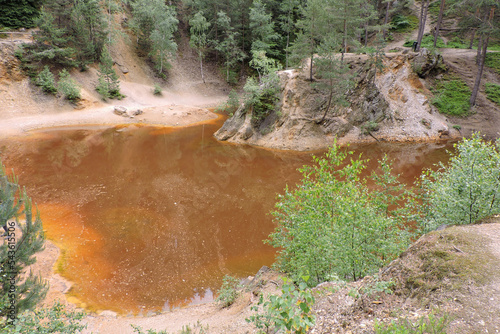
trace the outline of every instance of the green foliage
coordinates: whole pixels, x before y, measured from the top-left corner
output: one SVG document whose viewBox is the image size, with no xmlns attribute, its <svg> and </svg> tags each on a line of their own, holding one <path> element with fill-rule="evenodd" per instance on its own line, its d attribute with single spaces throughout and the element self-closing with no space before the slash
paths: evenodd
<svg viewBox="0 0 500 334">
<path fill-rule="evenodd" d="M 500 105 L 500 85 L 492 83 L 486 83 L 485 86 L 485 91 L 488 99 L 494 102 L 499 105 Z"/>
<path fill-rule="evenodd" d="M 435 96 L 430 102 L 437 107 L 441 113 L 457 116 L 464 116 L 468 114 L 470 106 L 469 101 L 471 94 L 471 90 L 462 80 L 453 78 L 439 81 L 432 90 Z"/>
<path fill-rule="evenodd" d="M 453 48 L 466 49 L 470 46 L 469 45 L 464 43 L 462 38 L 456 37 L 455 37 L 446 43 L 446 47 L 449 48 Z"/>
<path fill-rule="evenodd" d="M 158 84 L 154 84 L 153 94 L 156 95 L 162 95 L 162 87 Z"/>
<path fill-rule="evenodd" d="M 141 327 L 133 324 L 131 324 L 131 326 L 136 334 L 168 334 L 168 332 L 164 330 L 156 331 L 158 330 L 148 329 L 145 333 Z"/>
<path fill-rule="evenodd" d="M 31 28 L 35 26 L 34 21 L 39 14 L 40 8 L 42 1 L 40 0 L 2 0 L 0 7 L 0 27 L 3 26 L 16 29 L 19 28 Z"/>
<path fill-rule="evenodd" d="M 65 68 L 59 74 L 58 91 L 69 100 L 74 102 L 80 99 L 80 89 L 76 83 L 71 77 L 69 73 Z"/>
<path fill-rule="evenodd" d="M 159 74 L 166 68 L 170 67 L 169 59 L 174 56 L 177 50 L 177 44 L 174 40 L 174 32 L 177 31 L 179 22 L 176 16 L 176 12 L 175 8 L 171 6 L 167 6 L 163 0 L 136 0 L 131 3 L 133 16 L 130 25 L 134 31 L 138 36 L 139 48 L 147 52 L 152 59 Z"/>
<path fill-rule="evenodd" d="M 251 308 L 256 313 L 245 320 L 254 324 L 262 333 L 265 328 L 265 333 L 269 333 L 269 329 L 275 332 L 298 333 L 305 333 L 315 324 L 315 317 L 311 309 L 314 303 L 314 298 L 311 291 L 307 287 L 307 277 L 305 277 L 305 281 L 300 283 L 297 288 L 290 279 L 283 278 L 283 285 L 281 291 L 281 295 L 269 295 L 265 301 L 262 294 L 257 305 Z"/>
<path fill-rule="evenodd" d="M 267 11 L 266 6 L 262 0 L 254 0 L 250 9 L 249 16 L 250 23 L 249 26 L 251 30 L 253 41 L 251 47 L 251 51 L 254 59 L 256 54 L 262 53 L 265 55 L 272 55 L 277 56 L 273 49 L 279 37 L 275 32 L 274 21 L 273 23 L 272 15 Z"/>
<path fill-rule="evenodd" d="M 347 161 L 347 157 L 352 154 L 335 144 L 323 158 L 314 157 L 315 165 L 303 167 L 300 171 L 304 177 L 294 191 L 286 188 L 284 195 L 279 195 L 276 211 L 272 212 L 277 227 L 266 242 L 279 249 L 276 266 L 290 275 L 296 280 L 306 273 L 311 276 L 309 284 L 314 285 L 327 280 L 336 275 L 344 279 L 356 280 L 375 272 L 382 266 L 391 260 L 407 247 L 410 235 L 402 221 L 393 216 L 388 207 L 400 199 L 401 187 L 394 176 L 390 175 L 391 169 L 386 160 L 380 161 L 380 173 L 371 176 L 379 188 L 371 191 L 367 188 L 367 178 L 361 178 L 361 173 L 365 168 L 365 162 L 359 159 Z"/>
<path fill-rule="evenodd" d="M 271 112 L 275 110 L 278 99 L 279 87 L 279 77 L 275 71 L 271 71 L 270 73 L 262 77 L 259 84 L 253 77 L 248 79 L 244 87 L 245 94 L 244 103 L 247 109 L 252 107 L 252 112 L 253 118 L 252 122 L 255 127 L 259 126 L 261 121 L 267 117 Z"/>
<path fill-rule="evenodd" d="M 24 66 L 28 71 L 33 66 L 38 73 L 40 67 L 48 63 L 61 65 L 65 67 L 78 65 L 85 67 L 88 63 L 99 59 L 108 32 L 104 13 L 98 0 L 82 0 L 68 1 L 46 0 L 35 23 L 40 28 L 32 35 L 35 42 L 25 45 L 23 49 L 25 62 Z"/>
<path fill-rule="evenodd" d="M 434 36 L 429 34 L 427 34 L 423 36 L 421 44 L 421 48 L 425 48 L 432 49 L 434 48 Z M 448 47 L 440 36 L 438 39 L 436 45 L 437 48 L 444 48 Z M 403 45 L 403 46 L 408 47 L 412 47 L 412 46 L 415 41 L 413 40 L 407 40 Z"/>
<path fill-rule="evenodd" d="M 51 308 L 42 308 L 31 311 L 27 311 L 19 315 L 19 318 L 15 325 L 10 325 L 2 329 L 2 333 L 17 334 L 29 334 L 33 333 L 42 334 L 50 333 L 71 334 L 78 332 L 86 328 L 86 325 L 81 324 L 80 320 L 85 316 L 85 312 L 80 312 L 68 311 L 60 302 L 56 302 Z"/>
<path fill-rule="evenodd" d="M 486 54 L 485 65 L 486 66 L 493 69 L 498 73 L 500 74 L 500 54 L 497 52 L 491 52 Z"/>
<path fill-rule="evenodd" d="M 403 33 L 407 33 L 412 31 L 418 28 L 419 20 L 417 16 L 413 15 L 405 16 L 401 14 L 396 14 L 392 19 L 390 23 L 391 29 L 392 30 L 396 32 Z"/>
<path fill-rule="evenodd" d="M 50 70 L 48 66 L 45 66 L 43 70 L 38 74 L 35 80 L 36 85 L 41 87 L 43 91 L 49 94 L 53 94 L 57 92 L 57 88 L 56 88 L 54 76 Z"/>
<path fill-rule="evenodd" d="M 425 215 L 423 225 L 423 231 L 429 231 L 443 224 L 471 224 L 489 216 L 500 213 L 500 155 L 498 151 L 498 143 L 484 142 L 476 132 L 470 139 L 466 139 L 454 145 L 456 152 L 452 154 L 448 166 L 440 163 L 437 171 L 428 170 L 421 176 L 422 204 Z"/>
<path fill-rule="evenodd" d="M 218 292 L 218 296 L 216 300 L 223 308 L 227 307 L 233 304 L 236 299 L 238 295 L 237 289 L 239 285 L 239 280 L 235 277 L 229 275 L 225 275 L 223 279 L 222 285 Z"/>
<path fill-rule="evenodd" d="M 44 239 L 42 222 L 38 211 L 33 218 L 31 199 L 27 196 L 26 192 L 19 189 L 16 178 L 7 176 L 4 166 L 0 163 L 0 224 L 5 225 L 8 230 L 4 240 L 0 247 L 0 329 L 14 322 L 18 315 L 27 310 L 31 310 L 38 302 L 44 298 L 48 287 L 46 282 L 42 280 L 40 276 L 30 273 L 24 281 L 20 278 L 26 275 L 26 268 L 36 262 L 35 254 L 43 249 Z"/>
<path fill-rule="evenodd" d="M 446 314 L 440 317 L 435 315 L 433 312 L 427 316 L 422 316 L 414 323 L 405 318 L 401 318 L 397 321 L 393 321 L 389 324 L 384 324 L 377 321 L 375 322 L 374 329 L 376 334 L 425 334 L 429 333 L 438 334 L 446 334 L 450 321 L 449 316 Z"/>
<path fill-rule="evenodd" d="M 208 39 L 208 31 L 211 25 L 211 23 L 207 21 L 202 12 L 197 12 L 189 22 L 191 26 L 190 31 L 191 34 L 190 39 L 190 46 L 196 50 L 197 50 L 200 63 L 201 76 L 204 83 L 205 82 L 204 78 L 203 69 L 203 60 L 208 49 L 209 42 Z"/>
<path fill-rule="evenodd" d="M 237 64 L 245 59 L 246 55 L 244 51 L 239 47 L 238 35 L 234 27 L 231 26 L 231 19 L 225 12 L 221 11 L 217 13 L 216 26 L 221 28 L 221 40 L 216 40 L 212 42 L 215 44 L 215 50 L 221 53 L 224 58 L 224 63 L 226 78 L 226 82 L 234 84 L 238 82 L 236 73 L 234 69 Z"/>
<path fill-rule="evenodd" d="M 98 80 L 98 85 L 96 86 L 96 90 L 101 96 L 105 100 L 111 98 L 122 99 L 124 96 L 120 93 L 119 80 L 118 76 L 113 68 L 113 62 L 108 52 L 106 51 L 101 54 L 101 61 L 99 69 Z"/>
<path fill-rule="evenodd" d="M 223 112 L 227 114 L 232 116 L 240 106 L 240 101 L 238 93 L 237 93 L 234 89 L 230 91 L 228 98 L 228 100 L 224 103 L 216 108 L 217 113 L 218 112 Z"/>
</svg>

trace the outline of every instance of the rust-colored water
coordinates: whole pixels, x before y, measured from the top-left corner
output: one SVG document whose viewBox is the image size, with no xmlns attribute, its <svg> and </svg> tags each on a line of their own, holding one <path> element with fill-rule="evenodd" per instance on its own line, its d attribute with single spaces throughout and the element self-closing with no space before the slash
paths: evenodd
<svg viewBox="0 0 500 334">
<path fill-rule="evenodd" d="M 73 129 L 45 131 L 24 139 L 17 138 L 0 142 L 1 157 L 8 168 L 13 168 L 41 212 L 47 236 L 63 250 L 56 269 L 75 284 L 70 293 L 91 310 L 110 309 L 123 313 L 157 311 L 211 300 L 225 273 L 242 277 L 253 274 L 263 265 L 272 265 L 275 250 L 261 243 L 274 228 L 268 213 L 274 206 L 276 193 L 281 192 L 286 184 L 292 185 L 301 180 L 296 168 L 311 162 L 310 154 L 278 152 L 217 142 L 211 137 L 219 123 L 174 130 L 140 127 L 101 129 Z M 394 162 L 396 172 L 404 175 L 404 181 L 411 182 L 423 169 L 447 157 L 442 145 L 402 145 L 381 144 L 360 147 L 364 158 L 370 158 L 373 164 L 386 152 Z"/>
</svg>

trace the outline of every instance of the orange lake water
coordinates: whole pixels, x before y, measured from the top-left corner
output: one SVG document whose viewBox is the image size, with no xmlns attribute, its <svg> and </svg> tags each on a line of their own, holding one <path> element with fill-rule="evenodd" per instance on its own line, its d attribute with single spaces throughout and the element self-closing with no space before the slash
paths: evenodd
<svg viewBox="0 0 500 334">
<path fill-rule="evenodd" d="M 90 310 L 110 309 L 124 314 L 160 311 L 213 300 L 215 291 L 220 287 L 223 276 L 227 274 L 243 277 L 255 274 L 261 266 L 273 264 L 275 250 L 261 242 L 275 228 L 269 213 L 273 208 L 277 193 L 282 193 L 285 185 L 293 186 L 300 180 L 299 167 L 312 161 L 311 153 L 283 152 L 217 142 L 211 134 L 222 124 L 218 122 L 178 129 L 145 127 L 87 128 L 52 129 L 35 132 L 29 136 L 0 140 L 0 157 L 8 169 L 12 168 L 40 210 L 47 236 L 61 248 L 62 255 L 55 268 L 74 284 L 69 294 Z M 379 144 L 350 147 L 370 160 L 369 171 L 386 152 L 403 182 L 412 182 L 422 169 L 447 159 L 445 148 L 451 149 L 451 144 Z"/>
</svg>

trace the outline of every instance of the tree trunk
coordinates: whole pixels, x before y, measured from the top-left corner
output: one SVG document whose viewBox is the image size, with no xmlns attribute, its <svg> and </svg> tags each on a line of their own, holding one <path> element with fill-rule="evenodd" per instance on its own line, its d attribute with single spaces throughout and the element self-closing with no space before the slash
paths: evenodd
<svg viewBox="0 0 500 334">
<path fill-rule="evenodd" d="M 469 46 L 468 49 L 472 49 L 473 48 L 473 44 L 476 32 L 476 30 L 475 28 L 472 32 L 472 33 Z"/>
<path fill-rule="evenodd" d="M 442 21 L 445 4 L 445 0 L 441 0 L 440 10 L 439 13 L 438 20 L 436 24 L 434 39 L 434 48 L 436 48 L 438 36 L 439 36 L 439 31 Z"/>
<path fill-rule="evenodd" d="M 310 79 L 309 79 L 312 83 L 313 79 L 313 60 L 314 54 L 312 51 L 310 61 Z"/>
<path fill-rule="evenodd" d="M 470 100 L 470 105 L 471 107 L 475 105 L 478 92 L 479 92 L 480 85 L 484 68 L 485 60 L 486 59 L 488 43 L 489 43 L 490 32 L 488 32 L 485 37 L 482 41 L 482 48 L 481 55 L 478 59 L 479 63 L 478 64 L 478 73 L 476 77 L 474 88 L 473 88 Z M 488 23 L 490 24 L 494 17 L 495 7 L 491 7 L 490 12 Z"/>
<path fill-rule="evenodd" d="M 348 20 L 344 19 L 344 28 L 342 44 L 341 62 L 342 65 L 344 60 L 344 55 L 346 51 L 347 35 L 347 21 Z"/>
<path fill-rule="evenodd" d="M 470 107 L 474 106 L 476 101 L 477 95 L 479 91 L 482 75 L 484 69 L 484 65 L 486 56 L 487 48 L 489 40 L 489 33 L 484 40 L 483 43 L 481 55 L 479 58 L 478 71 L 475 82 L 472 92 L 470 100 Z"/>
<path fill-rule="evenodd" d="M 364 47 L 367 47 L 368 35 L 368 24 L 365 25 L 365 31 L 364 29 L 365 34 L 364 39 Z"/>
<path fill-rule="evenodd" d="M 478 43 L 478 47 L 476 57 L 476 64 L 479 65 L 479 59 L 481 58 L 481 54 L 483 45 L 483 36 L 481 33 L 479 36 Z"/>
<path fill-rule="evenodd" d="M 203 60 L 200 54 L 200 67 L 202 80 L 205 85 L 205 82 L 203 70 Z"/>
<path fill-rule="evenodd" d="M 426 20 L 427 18 L 427 13 L 429 4 L 429 0 L 422 0 L 421 14 L 418 34 L 417 41 L 417 45 L 415 49 L 416 52 L 420 51 L 421 42 L 424 34 Z"/>
<path fill-rule="evenodd" d="M 388 22 L 389 16 L 390 8 L 392 1 L 388 1 L 387 4 L 385 16 L 384 23 L 383 34 L 383 38 L 385 41 L 386 37 L 386 27 Z"/>
</svg>

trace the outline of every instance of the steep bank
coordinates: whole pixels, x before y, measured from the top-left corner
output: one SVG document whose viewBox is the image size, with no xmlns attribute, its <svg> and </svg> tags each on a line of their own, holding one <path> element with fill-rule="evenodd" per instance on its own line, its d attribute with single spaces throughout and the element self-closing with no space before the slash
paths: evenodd
<svg viewBox="0 0 500 334">
<path fill-rule="evenodd" d="M 15 55 L 15 50 L 23 43 L 31 42 L 31 34 L 23 34 L 17 40 L 0 40 L 0 136 L 9 136 L 40 128 L 60 126 L 80 126 L 90 124 L 108 125 L 127 124 L 149 124 L 163 126 L 184 126 L 199 122 L 212 120 L 218 117 L 208 109 L 217 105 L 226 98 L 228 90 L 224 81 L 219 79 L 216 69 L 208 67 L 206 71 L 207 82 L 203 85 L 198 72 L 193 70 L 196 60 L 187 44 L 182 39 L 179 48 L 180 56 L 172 61 L 174 67 L 166 81 L 155 76 L 148 63 L 146 57 L 140 57 L 135 51 L 136 46 L 132 38 L 122 35 L 111 47 L 110 52 L 115 63 L 114 68 L 119 77 L 121 91 L 126 97 L 121 100 L 111 100 L 103 101 L 95 89 L 98 78 L 98 65 L 91 65 L 85 73 L 73 68 L 71 75 L 79 85 L 82 98 L 75 105 L 59 95 L 47 95 L 38 87 L 21 71 L 20 62 Z M 128 113 L 122 116 L 114 114 L 115 106 L 124 106 Z M 153 95 L 155 83 L 164 89 L 161 95 Z M 135 115 L 139 109 L 143 113 Z"/>
<path fill-rule="evenodd" d="M 439 113 L 430 101 L 433 95 L 429 89 L 432 80 L 439 80 L 439 73 L 446 72 L 461 77 L 474 78 L 474 67 L 469 63 L 474 63 L 473 50 L 444 50 L 444 60 L 429 53 L 425 49 L 419 54 L 407 51 L 386 54 L 384 58 L 384 69 L 376 72 L 369 65 L 369 56 L 350 54 L 346 59 L 355 77 L 355 88 L 346 93 L 350 102 L 350 107 L 333 106 L 325 119 L 320 121 L 328 102 L 328 94 L 313 87 L 308 79 L 308 69 L 284 71 L 280 72 L 281 83 L 280 104 L 256 127 L 252 121 L 253 115 L 251 110 L 241 107 L 224 125 L 215 135 L 217 139 L 279 149 L 304 150 L 313 150 L 330 146 L 336 138 L 341 143 L 386 141 L 409 142 L 434 141 L 457 138 L 468 135 L 473 131 L 480 131 L 490 138 L 496 137 L 497 131 L 494 126 L 498 121 L 499 108 L 480 94 L 479 105 L 473 110 L 474 114 L 466 118 L 450 117 Z M 430 66 L 429 70 L 433 74 L 425 73 L 426 79 L 421 79 L 412 68 Z M 461 59 L 467 63 L 461 66 L 463 73 L 457 73 L 455 63 Z M 470 87 L 474 84 L 470 80 L 466 80 Z M 468 124 L 469 119 L 474 120 L 473 124 Z"/>
</svg>

